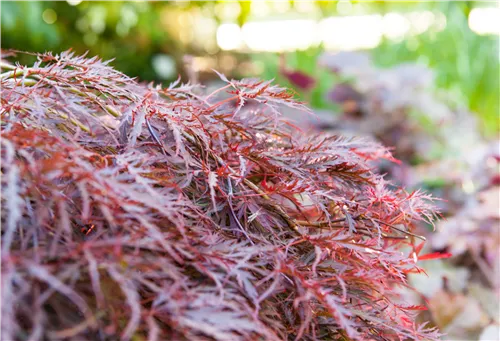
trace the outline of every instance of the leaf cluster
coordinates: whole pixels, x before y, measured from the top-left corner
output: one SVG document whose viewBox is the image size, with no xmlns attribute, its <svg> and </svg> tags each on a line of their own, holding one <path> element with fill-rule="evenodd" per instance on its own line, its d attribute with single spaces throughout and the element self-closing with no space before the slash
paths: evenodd
<svg viewBox="0 0 500 341">
<path fill-rule="evenodd" d="M 196 85 L 175 83 L 166 88 L 140 83 L 116 71 L 100 59 L 74 55 L 70 51 L 55 55 L 48 53 L 37 55 L 38 60 L 31 68 L 2 60 L 1 86 L 2 212 L 2 340 L 46 339 L 199 340 L 370 340 L 437 339 L 437 330 L 415 323 L 415 315 L 421 308 L 398 303 L 397 286 L 407 286 L 406 274 L 419 271 L 414 256 L 403 251 L 417 236 L 410 231 L 418 220 L 432 221 L 435 213 L 430 197 L 420 192 L 408 193 L 402 189 L 390 189 L 384 179 L 372 171 L 372 161 L 382 158 L 393 159 L 385 148 L 370 141 L 337 136 L 304 134 L 280 115 L 284 106 L 307 111 L 285 88 L 257 80 L 230 80 L 220 75 L 226 85 L 209 94 Z"/>
</svg>

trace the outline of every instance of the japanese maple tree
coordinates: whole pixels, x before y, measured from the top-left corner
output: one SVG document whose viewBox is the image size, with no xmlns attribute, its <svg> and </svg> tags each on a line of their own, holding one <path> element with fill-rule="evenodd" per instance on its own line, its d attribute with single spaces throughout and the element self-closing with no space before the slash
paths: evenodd
<svg viewBox="0 0 500 341">
<path fill-rule="evenodd" d="M 283 106 L 309 111 L 282 87 L 258 80 L 230 80 L 220 75 L 226 85 L 208 94 L 198 85 L 174 83 L 167 88 L 142 84 L 111 68 L 107 62 L 66 52 L 59 55 L 41 54 L 31 68 L 2 60 L 1 86 L 2 212 L 2 314 L 1 339 L 6 340 L 53 340 L 57 339 L 132 340 L 431 340 L 439 338 L 437 330 L 416 323 L 416 314 L 425 307 L 407 305 L 399 300 L 396 288 L 407 285 L 406 274 L 421 271 L 416 265 L 421 243 L 412 231 L 415 222 L 434 220 L 432 198 L 419 191 L 411 193 L 393 187 L 372 170 L 372 161 L 382 158 L 393 160 L 388 150 L 371 141 L 324 134 L 308 135 L 280 116 Z"/>
</svg>

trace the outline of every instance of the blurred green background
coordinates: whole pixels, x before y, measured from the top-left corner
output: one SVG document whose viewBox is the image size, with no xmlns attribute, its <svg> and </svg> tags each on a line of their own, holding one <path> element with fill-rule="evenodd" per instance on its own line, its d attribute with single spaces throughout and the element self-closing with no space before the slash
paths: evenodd
<svg viewBox="0 0 500 341">
<path fill-rule="evenodd" d="M 147 81 L 168 82 L 180 76 L 188 77 L 183 56 L 192 55 L 191 65 L 202 82 L 213 79 L 212 67 L 234 78 L 252 76 L 267 78 L 277 78 L 278 82 L 290 86 L 286 79 L 279 76 L 279 53 L 286 53 L 286 63 L 289 68 L 302 71 L 319 79 L 319 84 L 308 98 L 314 108 L 328 107 L 323 95 L 335 80 L 317 66 L 317 57 L 323 50 L 369 50 L 378 65 L 388 67 L 404 62 L 417 62 L 431 67 L 436 75 L 436 87 L 448 90 L 457 102 L 473 111 L 480 117 L 482 130 L 486 136 L 492 136 L 499 132 L 499 54 L 497 13 L 498 2 L 426 2 L 296 1 L 236 1 L 98 2 L 66 1 L 1 2 L 1 36 L 3 49 L 11 48 L 27 51 L 62 51 L 70 48 L 79 53 L 87 51 L 104 59 L 115 59 L 112 65 L 125 73 Z"/>
</svg>

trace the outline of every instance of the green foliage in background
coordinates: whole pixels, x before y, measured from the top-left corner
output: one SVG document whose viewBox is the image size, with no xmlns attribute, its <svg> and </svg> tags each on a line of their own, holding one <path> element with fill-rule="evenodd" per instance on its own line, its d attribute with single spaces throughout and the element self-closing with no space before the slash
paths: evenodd
<svg viewBox="0 0 500 341">
<path fill-rule="evenodd" d="M 404 62 L 417 62 L 422 63 L 432 68 L 436 76 L 436 86 L 450 91 L 460 103 L 479 115 L 482 120 L 484 133 L 489 136 L 499 132 L 500 94 L 500 69 L 498 36 L 479 36 L 469 29 L 467 16 L 470 8 L 467 3 L 453 2 L 442 2 L 435 5 L 440 10 L 447 15 L 447 28 L 439 33 L 428 32 L 396 44 L 386 41 L 372 51 L 376 64 L 383 66 L 389 66 Z"/>
<path fill-rule="evenodd" d="M 443 2 L 412 4 L 389 4 L 381 2 L 371 4 L 371 9 L 377 9 L 381 13 L 398 9 L 407 11 L 422 10 L 438 10 L 446 15 L 447 25 L 443 31 L 437 32 L 431 31 L 397 42 L 386 39 L 376 48 L 370 51 L 376 64 L 383 67 L 388 67 L 406 62 L 420 63 L 432 68 L 436 77 L 436 87 L 450 93 L 452 102 L 465 106 L 480 117 L 482 131 L 485 136 L 492 137 L 500 131 L 499 119 L 500 109 L 500 80 L 499 45 L 498 36 L 480 36 L 469 29 L 467 17 L 472 7 L 471 2 Z M 329 109 L 334 107 L 325 98 L 326 94 L 338 80 L 332 74 L 317 66 L 317 58 L 323 49 L 319 47 L 305 51 L 298 51 L 287 54 L 287 67 L 301 71 L 318 79 L 318 85 L 310 95 L 301 94 L 303 99 L 309 101 L 314 108 Z M 253 57 L 263 68 L 263 78 L 274 78 L 278 73 L 278 57 L 274 54 L 259 54 Z M 279 83 L 293 87 L 284 77 L 278 77 Z M 333 7 L 324 5 L 324 11 L 331 11 Z"/>
<path fill-rule="evenodd" d="M 80 54 L 88 50 L 91 55 L 98 55 L 105 59 L 115 58 L 114 66 L 133 76 L 139 76 L 144 79 L 154 79 L 155 75 L 150 60 L 153 54 L 163 52 L 170 52 L 174 43 L 159 26 L 159 17 L 158 4 L 145 2 L 83 2 L 74 7 L 65 1 L 55 2 L 29 1 L 31 2 L 2 2 L 2 48 L 12 48 L 34 52 L 42 52 L 48 50 L 59 52 L 71 48 Z M 49 25 L 44 19 L 44 13 L 56 14 L 56 21 Z"/>
</svg>

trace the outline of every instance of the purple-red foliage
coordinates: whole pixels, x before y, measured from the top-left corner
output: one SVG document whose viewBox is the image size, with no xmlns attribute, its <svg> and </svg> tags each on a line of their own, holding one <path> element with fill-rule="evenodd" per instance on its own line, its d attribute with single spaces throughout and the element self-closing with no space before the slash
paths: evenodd
<svg viewBox="0 0 500 341">
<path fill-rule="evenodd" d="M 299 71 L 282 70 L 281 72 L 284 77 L 287 78 L 290 83 L 302 90 L 307 91 L 311 90 L 316 84 L 316 80 L 310 76 L 303 72 Z"/>
<path fill-rule="evenodd" d="M 279 68 L 279 73 L 284 77 L 294 86 L 303 91 L 307 92 L 313 89 L 316 85 L 316 79 L 313 77 L 301 71 L 297 70 L 293 70 L 289 69 L 286 65 L 286 57 L 283 53 L 280 57 Z"/>
<path fill-rule="evenodd" d="M 307 136 L 280 117 L 282 105 L 307 110 L 283 89 L 266 81 L 221 79 L 228 84 L 214 93 L 201 95 L 193 86 L 176 83 L 167 88 L 143 85 L 115 70 L 97 58 L 86 59 L 67 52 L 55 56 L 49 53 L 38 56 L 38 62 L 31 68 L 2 62 L 1 82 L 2 178 L 2 340 L 108 339 L 137 340 L 430 340 L 438 338 L 435 330 L 415 323 L 415 314 L 423 308 L 399 303 L 396 287 L 406 285 L 406 273 L 417 271 L 414 254 L 402 253 L 402 246 L 412 245 L 415 235 L 410 232 L 415 221 L 433 219 L 433 209 L 426 194 L 389 189 L 383 179 L 371 170 L 370 160 L 392 157 L 385 149 L 368 141 L 325 135 Z"/>
</svg>

